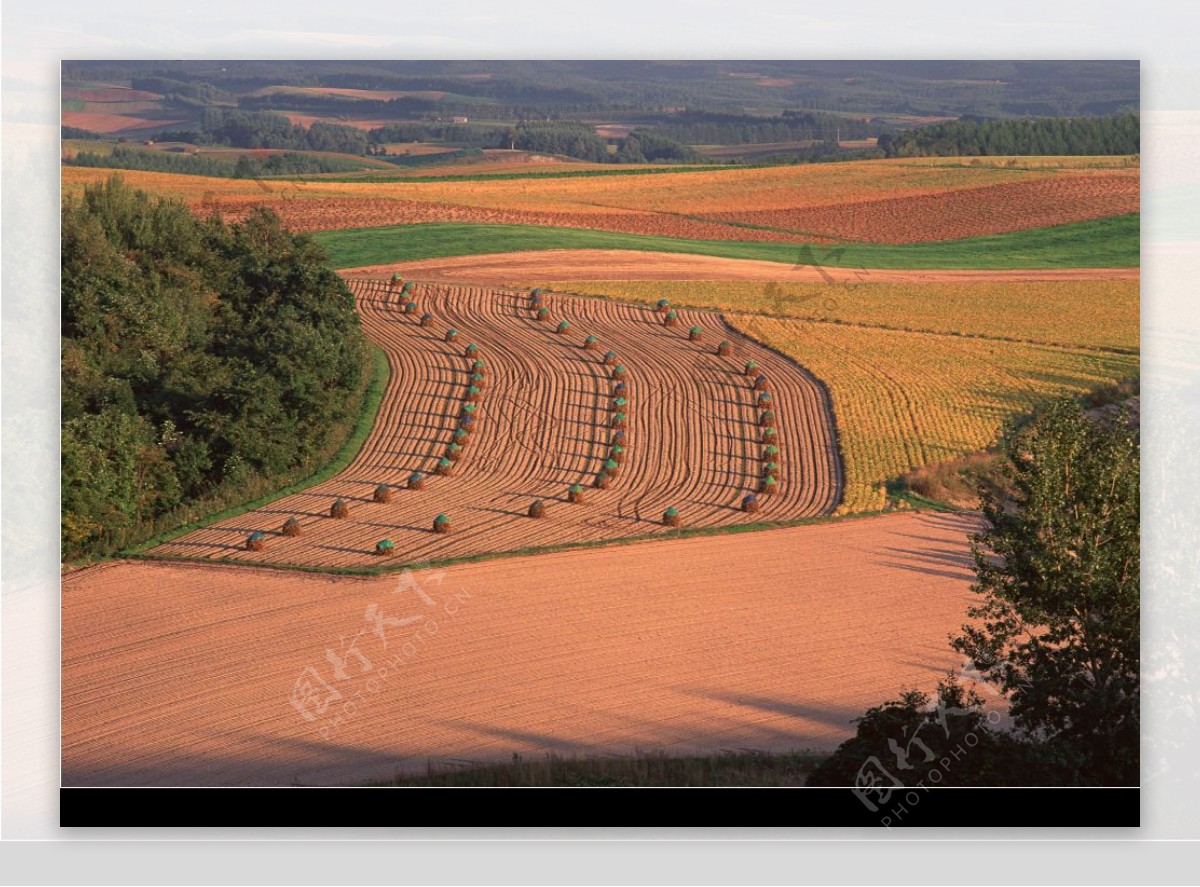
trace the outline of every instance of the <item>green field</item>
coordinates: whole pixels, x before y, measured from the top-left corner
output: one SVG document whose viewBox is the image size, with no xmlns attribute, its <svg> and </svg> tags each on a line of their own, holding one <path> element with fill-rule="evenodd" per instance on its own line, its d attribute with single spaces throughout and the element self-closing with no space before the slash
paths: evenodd
<svg viewBox="0 0 1200 887">
<path fill-rule="evenodd" d="M 974 269 L 978 270 L 1135 267 L 1140 264 L 1139 213 L 1105 219 L 962 240 L 901 244 L 812 245 L 774 242 L 695 240 L 588 230 L 519 225 L 444 223 L 325 231 L 312 235 L 327 249 L 332 266 L 342 268 L 468 255 L 556 249 L 617 249 L 676 253 L 833 267 L 892 269 Z"/>
</svg>

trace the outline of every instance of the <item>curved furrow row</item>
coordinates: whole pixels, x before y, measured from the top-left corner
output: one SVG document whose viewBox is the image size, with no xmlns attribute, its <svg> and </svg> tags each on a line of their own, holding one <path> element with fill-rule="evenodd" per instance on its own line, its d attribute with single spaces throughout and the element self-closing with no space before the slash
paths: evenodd
<svg viewBox="0 0 1200 887">
<path fill-rule="evenodd" d="M 393 375 L 374 430 L 351 466 L 327 482 L 158 547 L 154 554 L 356 568 L 665 532 L 663 512 L 677 506 L 685 526 L 713 526 L 751 521 L 792 519 L 830 513 L 841 496 L 841 469 L 829 400 L 818 382 L 790 360 L 742 336 L 713 314 L 682 310 L 673 329 L 651 308 L 544 293 L 549 320 L 538 320 L 525 291 L 413 283 L 411 296 L 394 291 L 384 281 L 352 280 L 367 335 L 386 350 Z M 758 487 L 763 452 L 752 380 L 741 374 L 746 359 L 754 359 L 770 380 L 780 451 L 779 488 L 756 515 L 741 512 L 740 497 Z M 473 433 L 451 476 L 435 476 L 434 469 L 452 439 L 470 380 L 466 344 L 475 343 L 488 368 Z M 608 490 L 594 483 L 611 449 L 614 379 L 602 356 L 611 348 L 626 368 L 626 456 Z M 260 553 L 243 550 L 244 537 L 253 530 L 268 530 L 268 548 Z M 374 555 L 374 544 L 385 537 L 395 541 L 395 560 Z M 298 517 L 302 535 L 286 538 L 277 531 L 288 516 Z M 452 532 L 435 535 L 431 524 L 438 513 L 450 515 Z M 548 517 L 531 520 L 526 511 L 535 498 L 548 504 Z M 339 498 L 351 506 L 348 519 L 330 518 L 330 506 Z M 567 503 L 567 489 L 575 483 L 585 487 L 584 504 Z M 372 501 L 379 484 L 392 485 L 391 502 Z M 423 490 L 405 488 L 414 471 L 427 475 Z M 588 352 L 582 343 L 587 335 L 597 336 L 600 349 Z M 729 356 L 715 353 L 721 338 L 733 343 Z M 688 339 L 692 326 L 703 328 L 702 342 Z M 428 328 L 418 322 L 426 310 L 435 318 Z M 416 313 L 403 313 L 410 297 L 419 305 Z M 450 327 L 460 331 L 453 343 L 444 341 Z M 556 332 L 561 320 L 570 322 L 567 332 Z"/>
</svg>

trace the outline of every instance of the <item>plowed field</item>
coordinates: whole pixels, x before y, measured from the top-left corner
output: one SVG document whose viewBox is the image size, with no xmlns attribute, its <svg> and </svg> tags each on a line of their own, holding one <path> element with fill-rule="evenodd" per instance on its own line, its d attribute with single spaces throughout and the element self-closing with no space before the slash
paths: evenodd
<svg viewBox="0 0 1200 887">
<path fill-rule="evenodd" d="M 755 533 L 684 539 L 459 565 L 436 574 L 421 572 L 402 588 L 395 577 L 357 579 L 194 564 L 118 563 L 73 572 L 64 579 L 62 662 L 62 780 L 64 785 L 232 785 L 345 784 L 425 769 L 427 762 L 496 761 L 514 754 L 716 753 L 723 749 L 830 749 L 853 733 L 851 719 L 910 686 L 931 691 L 944 672 L 960 664 L 946 640 L 966 619 L 971 577 L 967 535 L 977 524 L 964 515 L 898 514 L 883 517 Z"/>
<path fill-rule="evenodd" d="M 415 286 L 416 314 L 402 314 L 403 298 L 379 280 L 352 281 L 368 334 L 387 351 L 393 376 L 375 429 L 353 465 L 329 482 L 157 547 L 154 554 L 338 567 L 366 567 L 664 533 L 663 511 L 676 506 L 686 528 L 819 516 L 833 511 L 841 496 L 842 478 L 829 402 L 822 386 L 798 365 L 720 325 L 714 315 L 680 310 L 677 328 L 667 328 L 652 309 L 555 295 L 545 296 L 551 319 L 536 321 L 527 293 L 428 285 Z M 741 369 L 752 358 L 769 379 L 777 434 L 778 490 L 752 515 L 739 509 L 742 496 L 758 487 L 763 469 L 764 442 L 754 390 Z M 488 383 L 477 407 L 475 429 L 451 477 L 432 476 L 449 444 L 464 405 L 471 362 L 463 355 L 467 343 L 477 343 Z M 615 382 L 602 357 L 611 348 L 627 371 L 625 459 L 608 489 L 592 488 L 614 442 Z M 243 551 L 246 536 L 257 529 L 269 533 L 264 551 Z M 278 532 L 285 518 L 295 515 L 303 524 L 301 537 L 284 537 Z M 373 554 L 375 544 L 386 537 L 397 545 L 392 559 Z M 431 523 L 442 512 L 451 518 L 452 533 L 434 534 Z M 544 499 L 550 514 L 540 520 L 526 516 L 534 499 Z M 391 503 L 372 501 L 378 484 L 396 485 Z M 331 505 L 340 498 L 350 505 L 349 518 L 330 518 Z M 569 486 L 584 485 L 586 504 L 566 502 Z M 424 490 L 402 488 L 414 471 L 427 475 Z M 429 328 L 419 326 L 417 316 L 428 310 L 436 320 Z M 729 357 L 714 353 L 720 339 L 733 343 Z M 583 349 L 586 335 L 598 337 L 599 351 Z M 704 327 L 703 342 L 689 341 L 692 326 Z M 448 326 L 460 331 L 454 344 L 443 341 Z M 562 319 L 571 325 L 564 335 L 555 331 Z"/>
</svg>

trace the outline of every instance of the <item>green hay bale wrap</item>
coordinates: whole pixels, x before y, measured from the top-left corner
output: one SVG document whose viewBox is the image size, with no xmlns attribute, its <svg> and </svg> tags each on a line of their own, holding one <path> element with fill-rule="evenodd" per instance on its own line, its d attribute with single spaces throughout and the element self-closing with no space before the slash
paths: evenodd
<svg viewBox="0 0 1200 887">
<path fill-rule="evenodd" d="M 302 528 L 300 522 L 296 517 L 292 516 L 287 519 L 282 526 L 281 531 L 282 535 L 289 537 L 299 537 L 302 533 Z"/>
<path fill-rule="evenodd" d="M 373 493 L 373 498 L 376 503 L 388 504 L 392 499 L 392 488 L 387 484 L 380 483 L 375 489 Z"/>
<path fill-rule="evenodd" d="M 245 544 L 246 549 L 252 551 L 260 551 L 266 548 L 266 534 L 261 531 L 254 531 L 248 535 Z"/>
<path fill-rule="evenodd" d="M 349 505 L 340 498 L 331 505 L 330 516 L 337 519 L 344 519 L 349 517 Z"/>
<path fill-rule="evenodd" d="M 445 514 L 440 514 L 433 520 L 433 532 L 441 534 L 445 534 L 451 532 L 451 519 Z"/>
<path fill-rule="evenodd" d="M 375 554 L 383 556 L 394 554 L 395 544 L 389 539 L 384 539 L 376 543 L 375 550 Z"/>
</svg>

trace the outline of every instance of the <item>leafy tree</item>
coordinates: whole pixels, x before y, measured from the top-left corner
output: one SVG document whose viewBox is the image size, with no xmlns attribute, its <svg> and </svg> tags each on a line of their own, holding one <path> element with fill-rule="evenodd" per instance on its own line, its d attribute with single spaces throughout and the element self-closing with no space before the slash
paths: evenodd
<svg viewBox="0 0 1200 887">
<path fill-rule="evenodd" d="M 975 538 L 973 548 L 978 583 L 973 587 L 986 598 L 968 613 L 982 624 L 965 626 L 952 645 L 1009 698 L 1015 724 L 1031 737 L 1080 751 L 1086 759 L 1084 777 L 1110 784 L 1134 784 L 1138 779 L 1139 693 L 1139 440 L 1123 413 L 1114 418 L 1090 418 L 1079 404 L 1070 400 L 1053 405 L 1024 428 L 1005 438 L 1009 492 L 981 491 L 987 528 Z"/>
</svg>

